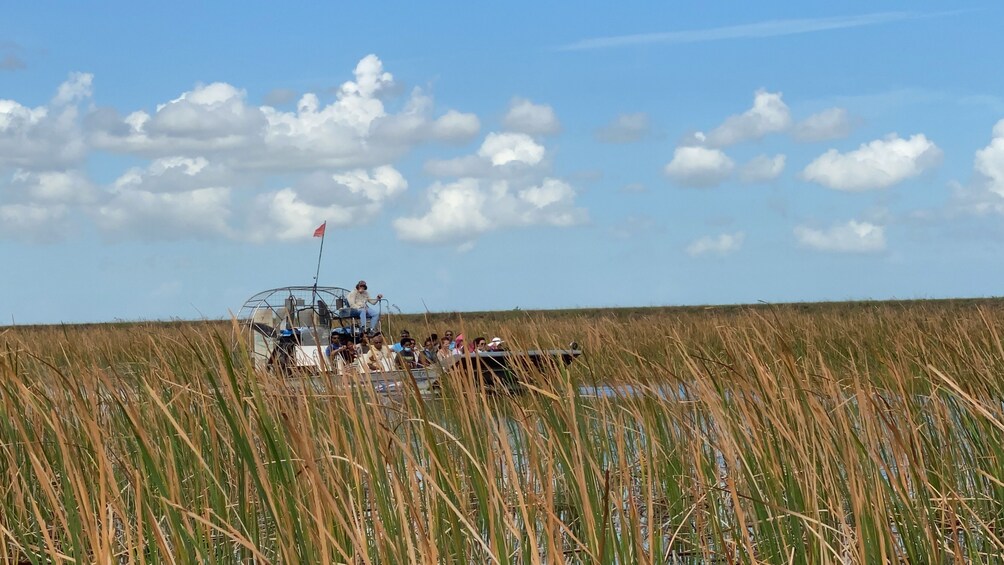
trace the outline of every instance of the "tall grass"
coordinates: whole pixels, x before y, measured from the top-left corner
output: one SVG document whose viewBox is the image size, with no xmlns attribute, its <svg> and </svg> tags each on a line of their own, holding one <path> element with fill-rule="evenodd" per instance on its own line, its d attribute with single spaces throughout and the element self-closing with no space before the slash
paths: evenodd
<svg viewBox="0 0 1004 565">
<path fill-rule="evenodd" d="M 414 318 L 405 321 L 414 334 L 439 329 L 498 335 L 517 347 L 559 347 L 576 338 L 586 354 L 572 366 L 523 375 L 532 391 L 518 396 L 483 394 L 469 376 L 451 373 L 435 398 L 408 387 L 391 398 L 330 376 L 318 387 L 254 372 L 232 348 L 226 324 L 118 327 L 8 329 L 0 337 L 0 563 L 100 562 L 425 563 L 778 563 L 989 562 L 1004 552 L 1004 351 L 1001 303 L 804 307 L 614 313 Z"/>
</svg>

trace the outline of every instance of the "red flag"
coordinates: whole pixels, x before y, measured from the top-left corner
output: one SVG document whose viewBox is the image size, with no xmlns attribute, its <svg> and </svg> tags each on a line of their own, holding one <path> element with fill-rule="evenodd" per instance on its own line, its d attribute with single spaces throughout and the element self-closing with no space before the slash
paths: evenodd
<svg viewBox="0 0 1004 565">
<path fill-rule="evenodd" d="M 313 233 L 313 237 L 323 237 L 325 233 L 326 225 L 326 221 L 320 225 Z"/>
</svg>

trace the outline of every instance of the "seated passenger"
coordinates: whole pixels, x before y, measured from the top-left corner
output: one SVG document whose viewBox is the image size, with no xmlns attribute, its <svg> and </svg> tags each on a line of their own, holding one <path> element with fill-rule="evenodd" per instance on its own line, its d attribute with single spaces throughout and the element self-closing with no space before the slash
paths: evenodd
<svg viewBox="0 0 1004 565">
<path fill-rule="evenodd" d="M 401 350 L 398 355 L 399 360 L 403 366 L 409 369 L 417 369 L 420 365 L 419 358 L 420 352 L 415 349 L 415 340 L 408 338 L 403 338 L 400 343 L 401 346 Z"/>
<path fill-rule="evenodd" d="M 439 361 L 446 361 L 452 357 L 452 347 L 453 343 L 448 337 L 444 337 L 440 339 L 440 344 L 436 352 L 436 359 Z"/>
<path fill-rule="evenodd" d="M 410 339 L 410 333 L 406 328 L 400 332 L 399 341 L 391 345 L 391 347 L 396 353 L 400 353 L 403 348 L 403 344 L 406 339 Z"/>
<path fill-rule="evenodd" d="M 474 341 L 471 346 L 471 352 L 485 352 L 487 348 L 486 338 L 482 337 L 477 337 Z"/>
<path fill-rule="evenodd" d="M 326 355 L 333 368 L 338 371 L 343 371 L 347 366 L 351 366 L 356 360 L 358 353 L 354 343 L 351 340 L 349 336 L 344 334 L 337 337 L 337 342 L 333 342 L 325 350 Z"/>
<path fill-rule="evenodd" d="M 487 347 L 487 351 L 500 351 L 504 350 L 504 345 L 502 339 L 499 337 L 493 337 L 489 343 Z"/>
<path fill-rule="evenodd" d="M 386 346 L 382 335 L 376 334 L 370 341 L 369 351 L 362 357 L 362 365 L 366 370 L 379 372 L 394 370 L 396 355 L 389 346 Z"/>
<path fill-rule="evenodd" d="M 464 338 L 463 334 L 459 334 L 455 339 L 451 348 L 452 352 L 452 355 L 457 356 L 463 355 L 465 353 L 464 346 Z"/>
<path fill-rule="evenodd" d="M 436 340 L 432 335 L 431 337 L 426 338 L 423 344 L 423 347 L 420 353 L 420 362 L 424 367 L 435 363 L 437 357 L 434 345 Z"/>
</svg>

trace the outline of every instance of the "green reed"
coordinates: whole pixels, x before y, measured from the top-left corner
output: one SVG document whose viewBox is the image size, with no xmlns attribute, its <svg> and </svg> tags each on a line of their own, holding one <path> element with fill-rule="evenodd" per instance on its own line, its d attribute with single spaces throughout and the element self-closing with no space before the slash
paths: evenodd
<svg viewBox="0 0 1004 565">
<path fill-rule="evenodd" d="M 529 385 L 524 395 L 486 394 L 462 371 L 448 375 L 439 395 L 423 395 L 410 385 L 391 397 L 329 375 L 317 387 L 251 370 L 227 323 L 120 326 L 13 328 L 0 335 L 0 532 L 0 563 L 100 562 L 145 563 L 440 563 L 763 563 L 988 562 L 1004 549 L 1004 353 L 1000 302 L 798 306 L 620 312 L 434 315 L 398 320 L 416 335 L 449 327 L 470 337 L 499 335 L 516 348 L 561 347 L 576 339 L 586 354 L 571 366 L 520 375 Z"/>
</svg>

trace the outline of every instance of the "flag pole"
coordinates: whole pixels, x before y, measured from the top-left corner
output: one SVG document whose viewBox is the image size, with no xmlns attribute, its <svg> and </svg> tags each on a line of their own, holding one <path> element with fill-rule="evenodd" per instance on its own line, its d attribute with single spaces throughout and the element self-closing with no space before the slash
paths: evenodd
<svg viewBox="0 0 1004 565">
<path fill-rule="evenodd" d="M 318 283 L 319 271 L 323 249 L 324 240 L 326 235 L 326 219 L 320 228 L 321 234 L 321 241 L 318 258 L 317 267 L 315 274 L 314 280 L 313 291 L 316 293 Z"/>
</svg>

